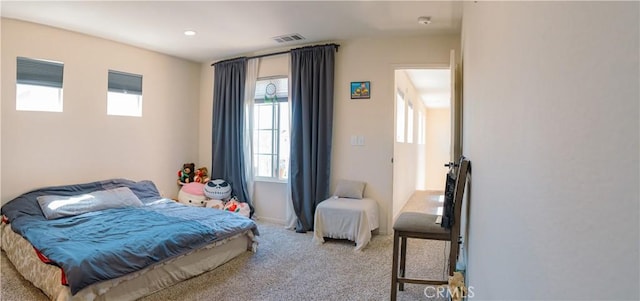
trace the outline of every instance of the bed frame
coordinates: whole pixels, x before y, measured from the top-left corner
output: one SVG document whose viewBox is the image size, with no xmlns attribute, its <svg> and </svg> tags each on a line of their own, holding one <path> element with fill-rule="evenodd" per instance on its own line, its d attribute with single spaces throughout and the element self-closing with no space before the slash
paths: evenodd
<svg viewBox="0 0 640 301">
<path fill-rule="evenodd" d="M 1 247 L 5 252 L 8 258 L 23 277 L 45 293 L 52 300 L 60 301 L 79 300 L 135 300 L 153 293 L 187 279 L 211 270 L 248 251 L 257 252 L 257 243 L 253 233 L 249 230 L 226 239 L 218 241 L 187 253 L 147 267 L 141 270 L 110 280 L 99 282 L 84 288 L 72 297 L 69 287 L 61 284 L 61 269 L 53 265 L 46 264 L 39 259 L 30 243 L 25 239 L 13 231 L 9 225 L 3 223 L 0 227 L 1 237 Z"/>
</svg>

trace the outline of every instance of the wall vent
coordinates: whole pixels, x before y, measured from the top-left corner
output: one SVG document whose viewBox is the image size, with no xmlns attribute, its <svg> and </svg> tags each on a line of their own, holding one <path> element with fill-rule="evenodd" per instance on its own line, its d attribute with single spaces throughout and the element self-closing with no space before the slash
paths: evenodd
<svg viewBox="0 0 640 301">
<path fill-rule="evenodd" d="M 273 37 L 273 40 L 279 43 L 296 42 L 294 41 L 304 40 L 305 38 L 299 34 L 295 33 L 296 34 L 290 34 Z"/>
</svg>

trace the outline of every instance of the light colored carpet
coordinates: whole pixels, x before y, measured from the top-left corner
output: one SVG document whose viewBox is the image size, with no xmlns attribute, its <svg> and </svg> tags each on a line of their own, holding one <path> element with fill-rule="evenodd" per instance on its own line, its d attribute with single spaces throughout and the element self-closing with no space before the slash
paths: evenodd
<svg viewBox="0 0 640 301">
<path fill-rule="evenodd" d="M 354 244 L 343 240 L 330 240 L 322 245 L 315 245 L 312 241 L 312 233 L 301 234 L 286 230 L 279 225 L 259 222 L 260 231 L 258 253 L 248 252 L 212 271 L 185 281 L 146 297 L 141 300 L 344 300 L 389 300 L 390 286 L 392 237 L 388 235 L 374 235 L 369 245 L 361 252 L 353 252 Z M 444 253 L 445 243 L 419 240 L 409 240 L 407 267 L 407 276 L 425 276 L 439 279 L 443 277 Z M 2 251 L 1 260 L 0 299 L 8 301 L 19 300 L 47 300 L 46 296 L 20 276 Z M 426 286 L 407 284 L 404 292 L 399 292 L 398 300 L 433 300 L 425 296 L 424 291 Z"/>
</svg>

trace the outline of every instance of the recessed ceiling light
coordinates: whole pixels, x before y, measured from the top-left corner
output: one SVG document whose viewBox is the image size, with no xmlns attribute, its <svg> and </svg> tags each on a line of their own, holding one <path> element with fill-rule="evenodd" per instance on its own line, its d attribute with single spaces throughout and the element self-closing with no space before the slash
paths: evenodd
<svg viewBox="0 0 640 301">
<path fill-rule="evenodd" d="M 188 36 L 192 36 L 196 35 L 196 32 L 192 30 L 185 30 L 184 33 L 184 35 Z"/>
</svg>

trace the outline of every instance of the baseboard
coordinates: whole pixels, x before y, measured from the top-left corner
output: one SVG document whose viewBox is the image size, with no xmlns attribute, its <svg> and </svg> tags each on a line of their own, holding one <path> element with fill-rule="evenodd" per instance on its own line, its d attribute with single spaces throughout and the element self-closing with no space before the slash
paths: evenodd
<svg viewBox="0 0 640 301">
<path fill-rule="evenodd" d="M 286 222 L 283 220 L 273 218 L 256 216 L 256 218 L 258 221 L 262 221 L 266 222 L 271 223 L 282 225 L 284 226 Z"/>
</svg>

